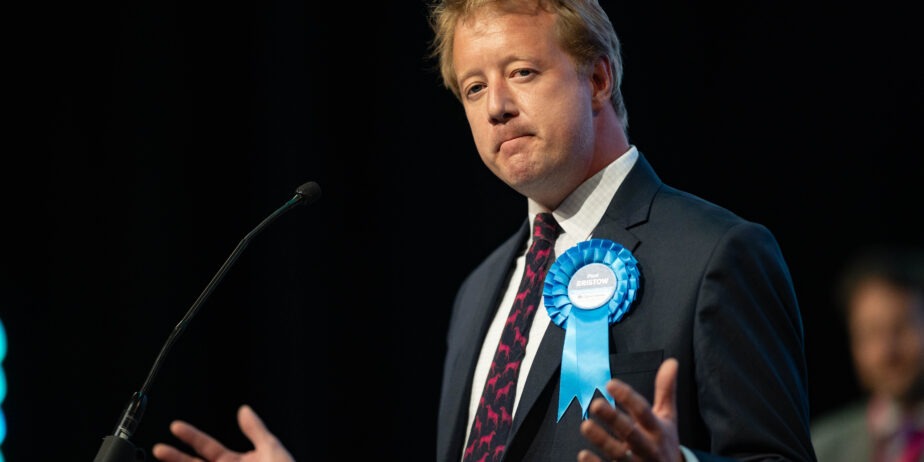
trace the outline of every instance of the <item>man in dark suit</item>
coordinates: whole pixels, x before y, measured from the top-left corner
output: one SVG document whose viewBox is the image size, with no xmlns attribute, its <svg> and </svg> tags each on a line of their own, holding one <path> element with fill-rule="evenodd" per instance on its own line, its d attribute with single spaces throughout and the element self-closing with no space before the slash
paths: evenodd
<svg viewBox="0 0 924 462">
<path fill-rule="evenodd" d="M 528 213 L 521 228 L 474 269 L 458 291 L 449 326 L 438 421 L 437 460 L 584 461 L 601 460 L 703 461 L 724 459 L 812 461 L 802 319 L 789 271 L 776 240 L 768 229 L 695 196 L 663 184 L 644 155 L 627 140 L 625 108 L 620 91 L 622 66 L 617 35 L 596 0 L 544 1 L 505 1 L 443 0 L 432 4 L 433 47 L 445 84 L 462 102 L 480 157 L 494 174 L 527 199 Z M 537 267 L 526 248 L 545 237 L 528 232 L 542 227 L 550 215 L 556 232 L 551 239 L 555 264 Z M 548 270 L 543 289 L 519 287 L 522 276 L 531 281 Z M 510 333 L 504 327 L 519 322 L 528 313 L 532 321 Z M 522 357 L 510 361 L 511 345 L 522 346 Z M 521 302 L 542 289 L 542 303 Z M 514 384 L 499 391 L 497 383 L 506 379 Z M 527 305 L 526 311 L 511 311 L 518 303 Z M 513 404 L 493 402 L 511 396 Z M 598 281 L 606 287 L 587 288 Z"/>
<path fill-rule="evenodd" d="M 434 46 L 445 84 L 462 102 L 478 152 L 488 169 L 528 200 L 523 226 L 476 267 L 459 289 L 450 321 L 439 411 L 436 461 L 595 461 L 601 458 L 623 461 L 816 460 L 810 440 L 802 320 L 789 272 L 774 236 L 762 225 L 747 221 L 725 209 L 662 183 L 644 155 L 627 140 L 627 117 L 620 90 L 622 72 L 617 35 L 596 0 L 441 0 L 431 6 Z M 207 459 L 291 461 L 291 457 L 248 408 L 241 408 L 240 423 L 257 448 L 247 455 L 229 450 L 208 435 L 181 421 L 170 430 Z M 160 460 L 189 460 L 187 455 L 167 445 L 158 445 L 153 453 Z"/>
</svg>

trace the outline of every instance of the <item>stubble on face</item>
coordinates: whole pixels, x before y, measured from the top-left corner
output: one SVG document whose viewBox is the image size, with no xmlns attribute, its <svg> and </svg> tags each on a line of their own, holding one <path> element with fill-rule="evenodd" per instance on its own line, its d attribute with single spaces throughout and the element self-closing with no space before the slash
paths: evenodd
<svg viewBox="0 0 924 462">
<path fill-rule="evenodd" d="M 534 14 L 500 14 L 490 11 L 481 11 L 459 24 L 454 41 L 454 63 L 459 77 L 464 106 L 476 146 L 484 163 L 496 176 L 522 194 L 535 199 L 544 196 L 560 198 L 583 180 L 582 159 L 589 161 L 593 137 L 590 106 L 590 84 L 584 85 L 572 60 L 558 45 L 554 32 L 554 16 L 545 12 Z M 479 86 L 475 97 L 469 98 L 467 91 L 472 83 Z"/>
</svg>

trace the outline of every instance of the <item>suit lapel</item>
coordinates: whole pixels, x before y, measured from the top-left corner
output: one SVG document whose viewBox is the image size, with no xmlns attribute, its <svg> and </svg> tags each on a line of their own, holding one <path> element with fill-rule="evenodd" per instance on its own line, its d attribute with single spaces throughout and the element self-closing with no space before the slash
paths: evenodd
<svg viewBox="0 0 924 462">
<path fill-rule="evenodd" d="M 638 246 L 641 240 L 629 229 L 646 221 L 654 195 L 662 183 L 646 159 L 639 152 L 639 157 L 612 200 L 600 222 L 594 230 L 593 237 L 613 240 L 633 252 Z M 550 380 L 558 377 L 565 334 L 564 330 L 553 323 L 549 323 L 527 377 L 512 426 L 510 440 L 514 438 L 525 419 Z"/>
<path fill-rule="evenodd" d="M 528 235 L 528 219 L 516 234 L 508 239 L 492 257 L 483 274 L 470 282 L 482 290 L 471 291 L 463 306 L 457 307 L 455 330 L 451 334 L 453 338 L 470 338 L 461 344 L 458 354 L 448 360 L 452 362 L 445 377 L 446 395 L 455 397 L 456 401 L 450 410 L 444 422 L 454 422 L 451 432 L 452 440 L 446 449 L 450 452 L 443 455 L 443 460 L 457 460 L 465 443 L 464 439 L 468 429 L 468 409 L 472 379 L 483 341 L 495 314 L 519 250 L 523 245 Z"/>
</svg>

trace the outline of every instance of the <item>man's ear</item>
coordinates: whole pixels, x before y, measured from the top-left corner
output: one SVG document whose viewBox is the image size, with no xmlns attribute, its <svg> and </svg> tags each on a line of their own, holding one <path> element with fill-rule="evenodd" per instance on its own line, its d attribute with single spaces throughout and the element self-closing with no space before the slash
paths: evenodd
<svg viewBox="0 0 924 462">
<path fill-rule="evenodd" d="M 605 56 L 601 56 L 594 62 L 590 77 L 592 88 L 593 110 L 597 111 L 603 108 L 605 104 L 609 104 L 611 94 L 614 83 L 613 81 L 612 68 L 609 58 Z"/>
</svg>

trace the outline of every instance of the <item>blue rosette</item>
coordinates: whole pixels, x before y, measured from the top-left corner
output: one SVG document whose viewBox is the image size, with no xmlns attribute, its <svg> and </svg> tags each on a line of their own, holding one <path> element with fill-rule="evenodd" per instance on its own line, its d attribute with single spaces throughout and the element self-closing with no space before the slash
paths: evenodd
<svg viewBox="0 0 924 462">
<path fill-rule="evenodd" d="M 613 404 L 613 400 L 603 388 L 610 377 L 608 342 L 608 326 L 618 322 L 628 313 L 636 297 L 640 283 L 637 261 L 630 251 L 618 243 L 605 239 L 591 239 L 579 243 L 557 258 L 546 275 L 543 292 L 546 308 L 552 321 L 566 331 L 562 357 L 558 417 L 559 421 L 572 400 L 577 399 L 581 407 L 583 418 L 587 419 L 590 402 L 596 389 Z"/>
</svg>

